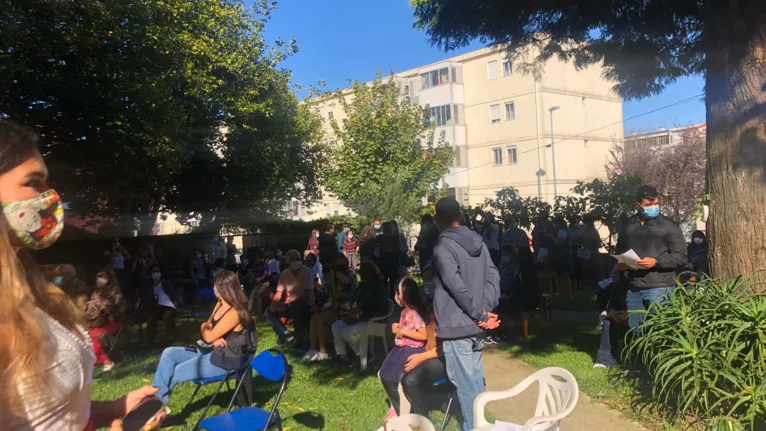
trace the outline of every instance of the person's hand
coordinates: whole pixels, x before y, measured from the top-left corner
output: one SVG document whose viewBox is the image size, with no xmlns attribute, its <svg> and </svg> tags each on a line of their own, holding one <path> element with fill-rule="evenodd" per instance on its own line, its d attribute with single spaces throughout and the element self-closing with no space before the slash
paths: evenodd
<svg viewBox="0 0 766 431">
<path fill-rule="evenodd" d="M 227 343 L 225 339 L 221 338 L 213 342 L 213 346 L 218 347 L 225 348 L 227 345 Z"/>
<path fill-rule="evenodd" d="M 422 363 L 425 359 L 425 356 L 422 352 L 417 354 L 413 354 L 409 356 L 405 365 L 405 373 L 409 372 L 414 369 Z"/>
<path fill-rule="evenodd" d="M 486 322 L 479 322 L 478 325 L 480 328 L 488 330 L 495 329 L 500 326 L 501 320 L 499 320 L 498 315 L 494 313 L 487 313 L 488 319 Z"/>
<path fill-rule="evenodd" d="M 617 266 L 619 271 L 627 271 L 631 269 L 628 265 L 622 262 L 618 262 Z"/>
<path fill-rule="evenodd" d="M 121 419 L 116 419 L 118 420 L 114 420 L 111 424 L 110 431 L 123 431 L 123 423 Z"/>
<path fill-rule="evenodd" d="M 399 332 L 401 328 L 401 325 L 398 323 L 393 323 L 392 326 L 392 333 L 398 335 Z"/>
<path fill-rule="evenodd" d="M 636 261 L 636 263 L 642 266 L 647 269 L 651 269 L 652 268 L 656 265 L 656 259 L 651 257 L 646 257 Z"/>
</svg>

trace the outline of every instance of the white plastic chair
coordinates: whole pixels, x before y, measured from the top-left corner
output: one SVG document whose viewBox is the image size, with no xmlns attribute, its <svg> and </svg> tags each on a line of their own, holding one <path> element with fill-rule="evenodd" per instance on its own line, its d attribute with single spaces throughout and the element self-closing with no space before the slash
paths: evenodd
<svg viewBox="0 0 766 431">
<path fill-rule="evenodd" d="M 512 388 L 504 391 L 488 391 L 480 394 L 474 403 L 474 415 L 476 426 L 474 431 L 490 431 L 495 429 L 495 425 L 488 422 L 484 415 L 485 406 L 489 402 L 509 398 L 517 395 L 524 391 L 535 381 L 539 382 L 539 392 L 535 415 L 524 424 L 523 431 L 533 431 L 556 430 L 560 421 L 574 410 L 579 398 L 579 387 L 574 376 L 568 370 L 558 367 L 549 367 L 536 372 Z"/>
<path fill-rule="evenodd" d="M 415 414 L 410 414 L 397 417 L 389 421 L 382 427 L 376 431 L 412 431 L 411 426 L 419 427 L 420 431 L 436 431 L 434 426 L 426 417 Z"/>
<path fill-rule="evenodd" d="M 386 320 L 393 313 L 394 307 L 394 303 L 389 298 L 388 303 L 388 310 L 385 316 L 371 318 L 367 323 L 367 327 L 365 333 L 361 334 L 359 340 L 360 344 L 359 348 L 360 356 L 361 370 L 366 370 L 368 357 L 367 353 L 369 347 L 370 353 L 374 354 L 374 339 L 371 344 L 369 338 L 375 336 L 382 337 L 384 349 L 387 356 L 389 351 L 387 346 L 386 327 L 387 329 Z"/>
</svg>

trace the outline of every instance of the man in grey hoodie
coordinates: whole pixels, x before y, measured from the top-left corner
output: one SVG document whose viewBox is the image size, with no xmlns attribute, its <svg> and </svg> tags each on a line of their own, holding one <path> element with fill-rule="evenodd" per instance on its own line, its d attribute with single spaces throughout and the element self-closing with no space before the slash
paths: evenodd
<svg viewBox="0 0 766 431">
<path fill-rule="evenodd" d="M 496 314 L 490 313 L 498 304 L 500 294 L 499 285 L 499 273 L 481 236 L 467 227 L 460 225 L 461 207 L 454 198 L 443 198 L 436 203 L 436 222 L 440 233 L 433 251 L 434 283 L 434 310 L 436 321 L 436 335 L 440 342 L 444 356 L 449 379 L 456 388 L 464 420 L 462 431 L 469 431 L 474 428 L 473 405 L 476 397 L 485 390 L 481 354 L 484 343 L 484 330 L 496 328 L 499 324 Z"/>
</svg>

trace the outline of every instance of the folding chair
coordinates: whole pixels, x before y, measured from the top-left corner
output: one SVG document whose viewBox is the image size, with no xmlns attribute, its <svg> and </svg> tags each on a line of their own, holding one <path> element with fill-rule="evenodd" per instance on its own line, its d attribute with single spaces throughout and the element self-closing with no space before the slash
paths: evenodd
<svg viewBox="0 0 766 431">
<path fill-rule="evenodd" d="M 231 401 L 228 406 L 225 413 L 202 420 L 199 424 L 200 428 L 210 431 L 257 430 L 266 430 L 273 427 L 277 427 L 282 431 L 282 420 L 278 411 L 278 406 L 286 387 L 289 375 L 289 369 L 286 358 L 280 350 L 270 349 L 260 353 L 251 361 L 250 366 L 262 377 L 271 382 L 281 382 L 281 387 L 271 409 L 267 411 L 257 407 L 245 407 L 230 411 L 236 397 L 242 386 L 244 379 L 240 379 Z"/>
<path fill-rule="evenodd" d="M 365 370 L 367 367 L 368 348 L 374 356 L 374 339 L 371 344 L 369 338 L 375 336 L 382 337 L 384 349 L 387 356 L 389 351 L 387 345 L 386 320 L 393 313 L 394 307 L 394 303 L 389 298 L 388 303 L 388 310 L 386 315 L 369 319 L 365 333 L 360 335 L 360 360 L 361 370 Z"/>
<path fill-rule="evenodd" d="M 449 393 L 449 397 L 444 417 L 442 423 L 440 427 L 440 431 L 445 431 L 448 422 L 453 401 L 456 395 L 454 387 L 448 379 L 442 379 L 433 383 L 432 387 L 437 388 L 444 387 L 448 387 Z"/>
<path fill-rule="evenodd" d="M 131 313 L 126 316 L 119 330 L 115 336 L 113 340 L 110 340 L 109 345 L 109 349 L 107 353 L 107 356 L 111 357 L 112 352 L 125 328 L 129 326 L 128 321 L 129 318 L 135 320 L 134 315 L 140 304 L 140 299 L 137 299 L 135 307 Z M 128 303 L 126 308 L 130 308 L 130 304 Z M 130 336 L 128 332 L 129 340 L 130 342 Z M 139 336 L 139 342 L 140 340 L 140 334 Z"/>
<path fill-rule="evenodd" d="M 225 384 L 230 392 L 231 388 L 229 384 L 230 379 L 235 378 L 236 380 L 236 384 L 238 384 L 250 367 L 249 364 L 247 366 L 239 370 L 229 370 L 224 374 L 215 377 L 194 379 L 192 381 L 196 386 L 196 387 L 191 397 L 185 405 L 183 409 L 184 410 L 192 403 L 202 386 L 217 382 L 220 382 L 215 392 L 204 409 L 200 419 L 198 419 L 197 424 L 205 417 L 214 400 L 220 392 L 225 382 Z"/>
</svg>

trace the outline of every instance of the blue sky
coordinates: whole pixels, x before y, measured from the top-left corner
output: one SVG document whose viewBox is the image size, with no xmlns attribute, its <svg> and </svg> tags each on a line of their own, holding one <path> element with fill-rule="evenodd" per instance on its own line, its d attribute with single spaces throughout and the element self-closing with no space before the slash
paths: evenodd
<svg viewBox="0 0 766 431">
<path fill-rule="evenodd" d="M 407 0 L 279 0 L 278 7 L 266 29 L 268 40 L 296 38 L 300 51 L 282 65 L 292 70 L 294 83 L 309 85 L 324 79 L 328 89 L 346 87 L 351 79 L 370 80 L 377 70 L 399 72 L 482 47 L 478 42 L 459 51 L 446 53 L 428 44 L 426 34 L 413 29 L 412 11 Z M 626 134 L 632 130 L 647 131 L 662 126 L 670 127 L 705 121 L 704 103 L 695 100 L 626 122 L 624 126 Z M 624 118 L 629 118 L 690 97 L 702 93 L 703 81 L 699 76 L 680 79 L 659 95 L 637 101 L 625 101 L 623 108 Z"/>
</svg>

